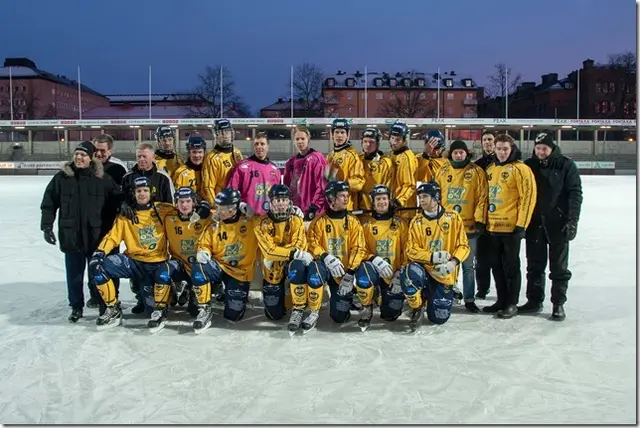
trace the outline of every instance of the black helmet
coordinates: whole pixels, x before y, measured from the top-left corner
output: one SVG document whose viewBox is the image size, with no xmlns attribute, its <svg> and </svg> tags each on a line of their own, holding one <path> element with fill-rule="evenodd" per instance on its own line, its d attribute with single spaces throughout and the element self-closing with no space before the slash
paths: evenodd
<svg viewBox="0 0 640 428">
<path fill-rule="evenodd" d="M 380 144 L 381 137 L 381 133 L 378 128 L 372 127 L 370 127 L 365 129 L 362 135 L 362 139 L 366 137 L 375 139 L 376 143 Z"/>
<path fill-rule="evenodd" d="M 345 181 L 333 181 L 328 183 L 325 189 L 325 197 L 329 202 L 331 197 L 336 197 L 339 192 L 349 191 L 349 184 Z"/>
<path fill-rule="evenodd" d="M 269 208 L 269 213 L 272 218 L 276 220 L 286 220 L 290 218 L 293 213 L 293 205 L 292 200 L 291 193 L 290 189 L 286 186 L 282 184 L 276 184 L 271 187 L 268 192 L 268 197 L 270 201 L 281 198 L 289 199 L 289 204 L 285 212 L 281 213 L 277 213 L 273 211 L 273 204 L 270 203 Z"/>
<path fill-rule="evenodd" d="M 194 202 L 194 204 L 197 200 L 197 194 L 192 188 L 185 186 L 178 188 L 175 193 L 174 198 L 176 202 L 180 199 L 189 198 L 191 198 Z"/>
<path fill-rule="evenodd" d="M 241 201 L 241 195 L 239 191 L 235 189 L 227 187 L 228 188 L 224 188 L 216 195 L 214 200 L 217 206 L 234 206 L 238 207 Z"/>
<path fill-rule="evenodd" d="M 433 199 L 439 203 L 441 202 L 441 189 L 439 185 L 434 181 L 430 181 L 420 185 L 417 189 L 417 195 L 424 194 L 429 195 Z"/>
<path fill-rule="evenodd" d="M 369 193 L 369 195 L 373 204 L 376 195 L 387 195 L 391 201 L 391 192 L 390 188 L 385 185 L 379 184 L 378 183 Z"/>
</svg>

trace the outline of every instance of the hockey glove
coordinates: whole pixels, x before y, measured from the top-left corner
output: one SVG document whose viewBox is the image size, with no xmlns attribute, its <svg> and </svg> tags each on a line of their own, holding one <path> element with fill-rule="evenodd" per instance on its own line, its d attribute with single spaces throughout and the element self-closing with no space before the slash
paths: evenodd
<svg viewBox="0 0 640 428">
<path fill-rule="evenodd" d="M 307 213 L 304 218 L 305 221 L 311 221 L 315 217 L 317 210 L 318 212 L 318 207 L 314 205 L 310 205 L 309 207 L 309 211 Z"/>
<path fill-rule="evenodd" d="M 432 254 L 432 263 L 438 265 L 436 264 L 440 264 L 445 263 L 451 259 L 451 254 L 447 251 L 437 251 L 433 253 Z"/>
<path fill-rule="evenodd" d="M 400 271 L 399 271 L 394 275 L 389 287 L 389 294 L 402 294 L 402 290 L 400 276 Z"/>
<path fill-rule="evenodd" d="M 135 219 L 136 215 L 136 211 L 134 207 L 130 206 L 127 202 L 123 202 L 120 207 L 120 213 L 127 218 L 133 222 Z"/>
<path fill-rule="evenodd" d="M 323 259 L 324 263 L 332 277 L 337 278 L 344 276 L 345 274 L 344 266 L 340 260 L 334 256 L 329 254 Z"/>
<path fill-rule="evenodd" d="M 342 278 L 339 284 L 337 294 L 341 296 L 344 296 L 348 294 L 353 290 L 354 282 L 354 276 L 351 274 L 345 274 Z"/>
<path fill-rule="evenodd" d="M 392 210 L 396 210 L 402 208 L 402 205 L 398 199 L 394 198 L 391 203 L 391 208 Z"/>
<path fill-rule="evenodd" d="M 254 214 L 254 210 L 248 204 L 244 202 L 240 202 L 239 207 L 240 212 L 246 216 L 248 217 L 252 217 Z"/>
<path fill-rule="evenodd" d="M 53 233 L 52 229 L 46 229 L 42 232 L 44 233 L 44 238 L 46 242 L 52 245 L 56 245 L 57 243 L 57 241 L 54 232 Z"/>
<path fill-rule="evenodd" d="M 573 220 L 569 220 L 562 230 L 564 234 L 567 241 L 571 241 L 574 240 L 577 234 L 577 224 L 578 223 Z"/>
<path fill-rule="evenodd" d="M 211 254 L 206 250 L 198 250 L 196 257 L 197 262 L 203 264 L 207 264 L 211 259 Z"/>
<path fill-rule="evenodd" d="M 484 235 L 486 232 L 486 227 L 483 223 L 477 222 L 476 221 L 475 226 L 476 234 L 480 235 Z"/>
<path fill-rule="evenodd" d="M 305 266 L 308 266 L 314 259 L 312 255 L 306 251 L 298 249 L 297 249 L 294 254 L 293 259 L 296 260 L 301 260 Z"/>
<path fill-rule="evenodd" d="M 98 250 L 93 253 L 91 258 L 88 264 L 90 272 L 95 269 L 95 267 L 103 262 L 105 257 L 105 254 L 102 250 Z"/>
<path fill-rule="evenodd" d="M 195 211 L 193 213 L 190 218 L 190 223 L 194 223 L 200 220 L 209 216 L 211 211 L 209 203 L 206 201 L 201 201 L 196 207 Z"/>
<path fill-rule="evenodd" d="M 448 261 L 448 262 L 436 265 L 435 267 L 437 274 L 438 275 L 443 277 L 448 275 L 455 271 L 456 264 L 454 261 Z"/>
<path fill-rule="evenodd" d="M 372 261 L 372 263 L 380 275 L 384 278 L 389 278 L 393 276 L 393 269 L 391 265 L 387 261 L 377 255 Z"/>
</svg>

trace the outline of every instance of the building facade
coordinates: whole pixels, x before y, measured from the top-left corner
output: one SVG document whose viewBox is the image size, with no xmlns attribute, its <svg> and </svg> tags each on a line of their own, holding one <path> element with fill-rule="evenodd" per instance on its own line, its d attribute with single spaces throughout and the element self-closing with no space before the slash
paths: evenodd
<svg viewBox="0 0 640 428">
<path fill-rule="evenodd" d="M 5 58 L 4 67 L 0 68 L 0 120 L 22 120 L 68 118 L 75 119 L 80 117 L 80 113 L 96 107 L 109 106 L 109 100 L 103 95 L 84 85 L 78 86 L 78 82 L 61 75 L 57 75 L 38 69 L 34 62 L 26 58 Z M 13 101 L 13 109 L 10 107 Z"/>
<path fill-rule="evenodd" d="M 323 83 L 323 104 L 325 117 L 407 117 L 422 118 L 426 117 L 455 118 L 469 118 L 478 117 L 477 107 L 484 95 L 483 88 L 477 86 L 474 80 L 466 75 L 460 75 L 453 71 L 441 73 L 404 72 L 404 73 L 368 72 L 366 76 L 359 72 L 349 74 L 343 71 L 339 71 L 334 75 L 327 76 Z"/>
</svg>

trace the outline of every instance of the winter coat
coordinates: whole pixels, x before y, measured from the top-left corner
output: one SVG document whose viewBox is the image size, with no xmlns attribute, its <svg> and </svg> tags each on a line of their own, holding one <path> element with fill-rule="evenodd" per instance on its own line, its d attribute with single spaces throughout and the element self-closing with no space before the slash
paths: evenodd
<svg viewBox="0 0 640 428">
<path fill-rule="evenodd" d="M 41 205 L 41 230 L 53 229 L 53 223 L 58 216 L 58 238 L 60 251 L 67 252 L 83 251 L 88 254 L 92 253 L 98 247 L 102 234 L 103 209 L 111 200 L 119 198 L 119 188 L 109 176 L 104 176 L 103 164 L 92 161 L 88 168 L 79 169 L 71 162 L 64 163 L 61 170 L 50 181 L 45 191 Z"/>
</svg>

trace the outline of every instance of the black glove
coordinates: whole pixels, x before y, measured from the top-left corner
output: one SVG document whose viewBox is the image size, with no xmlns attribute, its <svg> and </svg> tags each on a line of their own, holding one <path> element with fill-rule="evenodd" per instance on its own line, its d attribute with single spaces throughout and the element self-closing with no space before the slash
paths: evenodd
<svg viewBox="0 0 640 428">
<path fill-rule="evenodd" d="M 204 219 L 210 216 L 211 210 L 209 203 L 207 201 L 203 200 L 196 207 L 196 212 L 201 219 Z"/>
<path fill-rule="evenodd" d="M 523 239 L 525 238 L 526 230 L 523 228 L 518 226 L 516 227 L 515 227 L 511 235 L 518 239 Z"/>
<path fill-rule="evenodd" d="M 478 235 L 484 235 L 486 232 L 486 228 L 485 224 L 479 222 L 475 222 L 475 226 L 476 232 L 474 232 Z"/>
<path fill-rule="evenodd" d="M 304 217 L 304 221 L 311 221 L 315 217 L 316 213 L 319 209 L 318 207 L 312 204 L 312 205 L 309 206 L 309 210 L 308 211 L 305 215 Z"/>
<path fill-rule="evenodd" d="M 569 220 L 566 224 L 562 230 L 564 234 L 567 241 L 571 241 L 574 240 L 577 234 L 577 222 L 573 220 Z"/>
<path fill-rule="evenodd" d="M 95 266 L 102 263 L 105 257 L 105 253 L 104 252 L 100 250 L 96 250 L 93 254 L 88 264 L 90 272 L 95 269 Z"/>
<path fill-rule="evenodd" d="M 130 206 L 127 202 L 123 202 L 120 207 L 120 213 L 127 218 L 133 222 L 136 216 L 136 211 L 134 207 Z"/>
<path fill-rule="evenodd" d="M 44 238 L 46 242 L 52 245 L 56 245 L 57 243 L 57 241 L 54 233 L 51 228 L 50 230 L 49 228 L 43 231 L 44 235 Z"/>
</svg>

